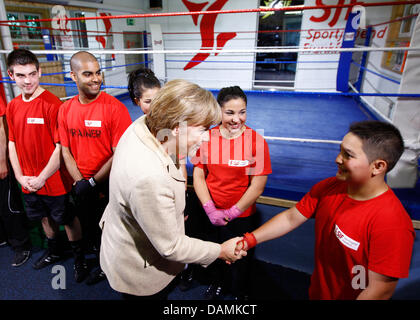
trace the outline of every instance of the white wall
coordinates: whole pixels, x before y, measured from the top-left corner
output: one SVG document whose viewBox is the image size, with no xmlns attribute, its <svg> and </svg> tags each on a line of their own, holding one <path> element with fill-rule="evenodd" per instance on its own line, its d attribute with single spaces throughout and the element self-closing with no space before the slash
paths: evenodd
<svg viewBox="0 0 420 320">
<path fill-rule="evenodd" d="M 188 79 L 208 88 L 216 88 L 236 84 L 246 89 L 252 89 L 255 63 L 239 63 L 255 61 L 255 54 L 226 54 L 222 52 L 218 56 L 212 55 L 204 62 L 188 70 L 182 70 L 188 61 L 193 58 L 194 54 L 166 55 L 166 68 L 167 80 L 178 78 Z M 165 49 L 200 49 L 201 45 L 200 25 L 204 15 L 200 15 L 196 26 L 191 16 L 178 16 L 135 19 L 135 26 L 127 26 L 126 19 L 112 19 L 112 31 L 150 31 L 149 23 L 160 23 L 163 33 Z M 295 90 L 310 91 L 335 91 L 336 82 L 338 54 L 306 54 L 299 53 L 295 85 Z M 343 8 L 335 25 L 329 24 L 339 10 L 333 8 L 325 21 L 313 22 L 310 17 L 322 17 L 325 10 L 304 10 L 300 39 L 300 47 L 323 47 L 332 49 L 341 47 L 342 30 L 337 29 L 345 27 L 347 9 Z M 223 32 L 237 32 L 236 37 L 228 42 L 223 49 L 255 49 L 258 26 L 258 13 L 238 13 L 236 14 L 219 14 L 216 19 L 214 37 Z M 113 0 L 104 0 L 99 12 L 106 12 L 115 15 L 127 14 L 126 10 L 138 13 L 188 12 L 188 10 L 181 0 L 163 0 L 163 9 L 148 9 L 148 1 L 122 0 L 118 3 Z M 398 85 L 367 72 L 361 92 L 398 92 Z M 367 25 L 390 20 L 392 5 L 382 7 L 367 7 Z M 373 52 L 369 54 L 368 68 L 400 81 L 400 76 L 381 67 L 383 52 Z M 384 116 L 390 116 L 390 108 L 395 102 L 394 98 L 370 97 L 365 100 L 376 108 Z M 228 0 L 221 10 L 258 8 L 259 0 Z M 126 84 L 125 68 L 116 68 L 107 72 L 107 84 L 112 85 Z M 373 40 L 373 46 L 384 47 L 389 26 L 380 26 L 376 28 L 376 36 Z M 113 49 L 124 49 L 125 45 L 121 34 L 113 34 Z M 92 21 L 87 23 L 90 30 L 104 30 L 103 22 L 99 21 Z M 123 55 L 116 55 L 115 65 L 124 65 L 125 60 Z M 305 0 L 305 6 L 317 5 L 315 0 Z M 90 37 L 90 46 L 98 49 L 98 43 Z M 323 0 L 322 4 L 337 4 L 337 0 Z M 210 0 L 202 10 L 206 10 L 217 0 Z M 197 4 L 207 2 L 203 0 L 189 0 Z M 368 0 L 364 2 L 378 2 L 382 0 Z M 115 10 L 120 6 L 122 11 Z M 344 2 L 349 5 L 350 0 Z"/>
<path fill-rule="evenodd" d="M 254 54 L 225 54 L 221 53 L 216 56 L 212 54 L 202 63 L 188 70 L 183 69 L 187 62 L 193 58 L 195 54 L 170 55 L 166 55 L 166 60 L 182 60 L 182 62 L 166 62 L 168 79 L 181 78 L 187 79 L 197 83 L 207 88 L 219 88 L 230 85 L 239 85 L 244 89 L 252 89 L 254 63 L 236 63 L 233 61 L 254 61 Z M 165 49 L 191 49 L 195 50 L 201 48 L 200 24 L 204 15 L 200 15 L 197 25 L 194 24 L 191 16 L 168 17 L 162 18 L 153 18 L 153 23 L 161 23 L 164 36 L 164 41 Z M 242 13 L 238 14 L 221 14 L 217 16 L 214 31 L 214 40 L 220 32 L 237 32 L 236 37 L 227 42 L 223 49 L 239 49 L 254 48 L 256 41 L 256 35 L 255 31 L 257 27 L 258 14 L 254 13 Z M 251 8 L 256 8 L 258 5 L 258 0 L 230 0 L 223 6 L 222 10 L 235 10 Z M 172 12 L 189 11 L 180 0 L 173 0 L 168 3 L 167 11 Z M 214 1 L 209 1 L 209 5 L 203 8 L 204 12 Z M 181 34 L 165 34 L 165 32 L 178 32 Z M 242 31 L 252 31 L 249 33 L 239 33 Z M 216 46 L 216 41 L 214 41 L 214 49 Z"/>
<path fill-rule="evenodd" d="M 254 76 L 254 66 L 255 54 L 224 54 L 222 50 L 217 56 L 213 54 L 200 64 L 189 70 L 182 69 L 195 54 L 166 55 L 166 69 L 167 79 L 161 79 L 165 81 L 177 78 L 187 79 L 207 88 L 219 88 L 230 85 L 240 85 L 244 89 L 252 89 L 252 83 Z M 164 46 L 166 50 L 179 49 L 197 50 L 201 48 L 201 42 L 200 25 L 203 15 L 198 18 L 198 25 L 194 24 L 191 16 L 184 16 L 158 17 L 139 19 L 135 19 L 136 26 L 129 28 L 126 24 L 125 19 L 112 19 L 112 31 L 141 31 L 146 30 L 150 32 L 149 23 L 160 23 L 163 32 Z M 237 32 L 236 37 L 227 42 L 223 49 L 245 49 L 254 48 L 256 44 L 256 32 L 258 25 L 258 13 L 253 13 L 239 14 L 221 14 L 217 16 L 214 31 L 214 47 L 216 47 L 216 36 L 222 32 Z M 121 4 L 126 8 L 132 7 L 145 13 L 188 12 L 181 0 L 163 0 L 163 9 L 148 9 L 148 1 L 124 0 Z M 251 8 L 258 8 L 259 0 L 230 0 L 223 6 L 222 10 L 235 10 Z M 120 85 L 126 82 L 126 75 L 123 68 L 106 71 L 106 85 Z M 103 4 L 103 9 L 97 12 L 109 12 L 116 15 L 128 13 L 115 11 L 115 1 L 105 0 Z M 119 49 L 125 48 L 122 35 L 114 34 L 114 48 Z M 116 55 L 115 65 L 124 64 L 123 55 Z M 205 10 L 216 1 L 212 0 L 201 10 Z M 99 21 L 98 30 L 103 30 L 103 24 Z M 90 25 L 89 30 L 96 30 L 96 25 Z M 235 61 L 245 61 L 250 63 L 235 63 Z M 91 48 L 97 48 L 97 44 L 93 43 Z M 148 40 L 151 48 L 151 39 L 149 35 Z M 203 3 L 203 1 L 192 1 L 196 3 Z M 239 33 L 243 31 L 250 31 L 250 33 Z M 153 62 L 149 65 L 153 70 Z M 174 59 L 181 62 L 173 62 Z"/>
<path fill-rule="evenodd" d="M 301 31 L 300 47 L 307 48 L 322 47 L 327 50 L 331 49 L 332 54 L 322 53 L 300 53 L 298 59 L 299 63 L 297 69 L 295 84 L 295 89 L 305 91 L 336 91 L 336 83 L 337 69 L 339 54 L 333 52 L 334 48 L 341 48 L 342 42 L 342 34 L 346 24 L 345 18 L 348 10 L 347 8 L 340 9 L 330 9 L 329 16 L 324 9 L 316 10 L 305 10 L 303 16 L 301 29 L 306 31 Z M 374 24 L 390 20 L 392 6 L 384 6 L 382 7 L 366 7 L 366 14 L 367 19 L 366 24 Z M 398 92 L 398 86 L 371 74 L 367 72 L 366 77 L 366 86 L 363 87 L 362 91 L 373 92 L 373 88 L 369 88 L 369 83 L 383 92 Z M 390 73 L 381 67 L 382 52 L 378 53 L 370 53 L 369 60 L 367 67 L 379 73 L 388 74 Z M 373 40 L 373 45 L 383 47 L 385 42 L 388 29 L 387 26 L 378 26 L 376 36 Z M 370 98 L 371 103 L 379 103 L 385 114 L 387 111 L 386 105 L 388 102 L 382 98 Z M 338 1 L 332 0 L 323 0 L 323 5 L 336 5 Z M 316 6 L 316 0 L 306 0 L 304 6 Z M 319 18 L 325 15 L 326 19 L 324 21 L 316 22 L 310 20 L 311 17 Z M 336 15 L 339 17 L 334 25 L 333 20 Z M 380 2 L 370 0 L 363 2 L 367 3 Z M 304 63 L 307 61 L 313 62 L 317 61 L 320 63 Z M 394 73 L 391 77 L 398 78 Z M 351 1 L 345 1 L 348 5 Z"/>
</svg>

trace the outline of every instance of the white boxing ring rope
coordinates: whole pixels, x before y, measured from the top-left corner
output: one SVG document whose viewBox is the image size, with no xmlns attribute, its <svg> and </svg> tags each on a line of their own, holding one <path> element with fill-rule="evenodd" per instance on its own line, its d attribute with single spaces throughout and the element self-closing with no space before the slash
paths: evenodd
<svg viewBox="0 0 420 320">
<path fill-rule="evenodd" d="M 246 53 L 285 53 L 296 52 L 296 53 L 303 52 L 324 52 L 327 54 L 334 54 L 340 52 L 364 52 L 366 51 L 370 52 L 379 51 L 420 51 L 420 46 L 415 47 L 369 47 L 347 48 L 317 48 L 275 49 L 263 49 L 259 48 L 251 49 L 223 49 L 223 51 L 216 49 L 204 49 L 170 50 L 87 50 L 93 54 L 97 54 L 101 55 L 106 54 L 191 54 L 200 52 L 203 53 L 216 53 L 220 54 L 231 53 L 237 53 L 241 54 Z M 35 54 L 73 54 L 78 52 L 81 50 L 30 50 Z M 0 50 L 0 53 L 7 54 L 12 50 Z"/>
</svg>

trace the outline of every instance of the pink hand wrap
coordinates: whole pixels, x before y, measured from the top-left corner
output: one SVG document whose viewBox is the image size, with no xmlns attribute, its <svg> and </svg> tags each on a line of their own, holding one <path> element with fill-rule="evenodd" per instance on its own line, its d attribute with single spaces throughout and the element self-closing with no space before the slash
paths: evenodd
<svg viewBox="0 0 420 320">
<path fill-rule="evenodd" d="M 236 218 L 242 214 L 243 212 L 235 205 L 234 205 L 229 209 L 227 209 L 223 210 L 224 213 L 228 220 L 229 221 L 230 221 Z"/>
<path fill-rule="evenodd" d="M 222 226 L 226 225 L 225 215 L 223 211 L 218 209 L 217 209 L 213 201 L 209 200 L 203 205 L 203 209 L 204 209 L 212 224 L 218 226 Z"/>
</svg>

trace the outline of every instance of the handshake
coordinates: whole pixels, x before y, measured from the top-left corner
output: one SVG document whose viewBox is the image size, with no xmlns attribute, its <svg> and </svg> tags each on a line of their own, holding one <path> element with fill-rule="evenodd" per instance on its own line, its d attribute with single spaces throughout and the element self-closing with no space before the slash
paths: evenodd
<svg viewBox="0 0 420 320">
<path fill-rule="evenodd" d="M 221 244 L 222 249 L 219 258 L 225 260 L 226 264 L 230 264 L 238 260 L 247 255 L 247 250 L 248 250 L 256 246 L 257 242 L 253 234 L 251 233 L 245 233 L 243 237 L 236 237 L 226 241 Z"/>
<path fill-rule="evenodd" d="M 243 212 L 235 205 L 228 209 L 220 209 L 216 208 L 215 204 L 212 200 L 208 200 L 203 206 L 203 208 L 212 224 L 216 226 L 224 226 L 230 221 L 236 218 L 242 214 Z"/>
</svg>

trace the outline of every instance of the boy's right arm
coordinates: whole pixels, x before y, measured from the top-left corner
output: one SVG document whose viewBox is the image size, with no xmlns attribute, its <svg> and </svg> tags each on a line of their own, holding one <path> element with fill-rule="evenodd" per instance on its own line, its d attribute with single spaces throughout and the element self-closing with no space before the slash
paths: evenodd
<svg viewBox="0 0 420 320">
<path fill-rule="evenodd" d="M 23 175 L 18 158 L 16 150 L 15 144 L 13 141 L 9 141 L 9 158 L 15 175 L 16 179 L 21 185 L 23 188 L 31 192 L 36 192 L 37 190 L 31 187 L 29 183 L 28 184 L 28 179 L 34 177 L 23 176 Z"/>
<path fill-rule="evenodd" d="M 80 172 L 78 168 L 75 160 L 68 147 L 62 146 L 61 147 L 64 162 L 67 169 L 69 173 L 75 182 L 83 179 L 84 178 Z"/>
<path fill-rule="evenodd" d="M 267 241 L 278 238 L 288 233 L 296 228 L 308 220 L 308 219 L 298 211 L 296 207 L 292 207 L 278 214 L 265 223 L 254 231 L 252 233 L 254 236 L 257 244 Z M 234 252 L 238 252 L 242 249 L 246 250 L 248 249 L 246 241 L 242 241 L 238 243 L 238 244 Z"/>
<path fill-rule="evenodd" d="M 2 179 L 6 178 L 8 174 L 7 155 L 7 143 L 6 124 L 5 117 L 1 115 L 0 120 L 0 179 Z"/>
</svg>

